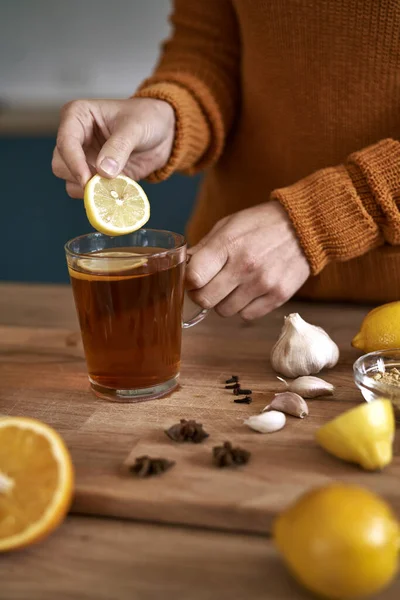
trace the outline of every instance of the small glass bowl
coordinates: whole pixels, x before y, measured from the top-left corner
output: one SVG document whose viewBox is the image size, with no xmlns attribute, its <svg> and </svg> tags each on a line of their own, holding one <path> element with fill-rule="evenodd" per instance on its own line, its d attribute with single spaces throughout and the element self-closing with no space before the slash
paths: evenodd
<svg viewBox="0 0 400 600">
<path fill-rule="evenodd" d="M 400 371 L 400 349 L 394 349 L 392 350 L 383 350 L 369 353 L 362 356 L 354 363 L 353 367 L 354 379 L 355 383 L 360 390 L 365 400 L 368 402 L 379 399 L 389 399 L 392 403 L 396 417 L 396 420 L 400 421 L 400 379 L 399 386 L 382 382 L 382 381 L 373 379 L 373 375 L 387 371 L 396 368 Z"/>
</svg>

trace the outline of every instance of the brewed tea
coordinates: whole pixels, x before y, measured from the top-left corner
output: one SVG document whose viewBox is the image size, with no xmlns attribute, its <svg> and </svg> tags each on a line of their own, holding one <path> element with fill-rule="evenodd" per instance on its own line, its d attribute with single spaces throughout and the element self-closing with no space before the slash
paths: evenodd
<svg viewBox="0 0 400 600">
<path fill-rule="evenodd" d="M 172 256 L 162 248 L 127 247 L 116 250 L 96 252 L 79 259 L 69 271 L 80 324 L 90 379 L 95 384 L 119 390 L 148 388 L 171 380 L 179 373 L 181 349 L 181 333 L 185 262 L 176 255 Z"/>
</svg>

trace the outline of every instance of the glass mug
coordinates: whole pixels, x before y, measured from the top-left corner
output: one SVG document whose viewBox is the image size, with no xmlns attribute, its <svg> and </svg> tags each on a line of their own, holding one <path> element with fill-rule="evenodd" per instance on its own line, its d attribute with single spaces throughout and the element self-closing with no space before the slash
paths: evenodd
<svg viewBox="0 0 400 600">
<path fill-rule="evenodd" d="M 128 402 L 157 398 L 166 394 L 177 387 L 180 367 L 182 328 L 189 328 L 202 320 L 208 311 L 202 310 L 189 321 L 182 322 L 185 268 L 187 261 L 187 246 L 184 236 L 172 232 L 147 229 L 142 229 L 133 233 L 115 237 L 109 237 L 100 233 L 92 233 L 78 237 L 68 242 L 65 247 L 67 262 L 79 321 L 91 388 L 97 396 L 110 400 Z"/>
</svg>

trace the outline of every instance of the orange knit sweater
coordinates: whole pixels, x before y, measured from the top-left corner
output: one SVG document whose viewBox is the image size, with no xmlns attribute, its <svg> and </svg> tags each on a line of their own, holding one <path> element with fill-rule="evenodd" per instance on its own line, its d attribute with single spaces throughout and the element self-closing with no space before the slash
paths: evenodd
<svg viewBox="0 0 400 600">
<path fill-rule="evenodd" d="M 378 302 L 400 298 L 400 84 L 400 3 L 392 0 L 176 0 L 172 15 L 173 35 L 164 45 L 162 54 L 153 76 L 142 84 L 137 95 L 167 100 L 174 108 L 177 120 L 175 144 L 169 162 L 164 169 L 150 176 L 153 181 L 161 180 L 177 169 L 190 174 L 207 169 L 195 212 L 188 229 L 189 240 L 194 244 L 222 217 L 272 198 L 278 199 L 289 214 L 314 274 L 299 293 L 304 297 L 347 300 L 369 300 Z"/>
</svg>

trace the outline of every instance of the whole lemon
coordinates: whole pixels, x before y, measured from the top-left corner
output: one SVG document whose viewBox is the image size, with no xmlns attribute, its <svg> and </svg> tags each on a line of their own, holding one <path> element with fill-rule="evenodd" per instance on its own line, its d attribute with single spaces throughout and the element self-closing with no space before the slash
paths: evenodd
<svg viewBox="0 0 400 600">
<path fill-rule="evenodd" d="M 372 352 L 378 350 L 382 350 L 400 348 L 400 300 L 382 305 L 370 311 L 366 316 L 363 321 L 359 332 L 352 341 L 352 346 L 365 352 Z"/>
<path fill-rule="evenodd" d="M 399 548 L 399 525 L 389 506 L 380 498 L 367 490 L 354 486 L 337 483 L 313 490 L 303 496 L 276 519 L 273 532 L 275 542 L 291 572 L 310 592 L 336 600 L 361 598 L 374 594 L 389 584 L 396 574 Z"/>
</svg>

